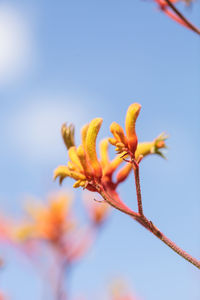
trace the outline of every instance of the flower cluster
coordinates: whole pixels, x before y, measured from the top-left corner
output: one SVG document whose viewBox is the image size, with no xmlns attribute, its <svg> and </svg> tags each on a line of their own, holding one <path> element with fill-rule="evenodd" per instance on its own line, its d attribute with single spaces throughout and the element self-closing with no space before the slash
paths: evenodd
<svg viewBox="0 0 200 300">
<path fill-rule="evenodd" d="M 74 222 L 70 215 L 70 210 L 72 199 L 68 194 L 64 193 L 57 193 L 49 195 L 47 206 L 43 203 L 34 201 L 28 204 L 26 208 L 28 214 L 28 218 L 21 224 L 17 228 L 16 232 L 16 236 L 22 241 L 28 239 L 41 239 L 46 240 L 54 244 L 59 242 L 62 236 L 71 230 L 74 226 Z"/>
<path fill-rule="evenodd" d="M 163 156 L 161 149 L 166 147 L 165 142 L 167 137 L 163 134 L 162 134 L 151 142 L 138 143 L 135 127 L 136 121 L 140 111 L 141 105 L 137 103 L 133 103 L 128 108 L 125 120 L 125 133 L 121 126 L 114 121 L 109 128 L 114 137 L 105 139 L 100 142 L 100 158 L 98 158 L 96 148 L 96 139 L 102 124 L 102 118 L 94 118 L 90 123 L 84 126 L 81 131 L 82 140 L 81 144 L 77 148 L 75 145 L 73 136 L 72 127 L 70 132 L 70 127 L 62 127 L 62 135 L 66 145 L 71 145 L 68 149 L 69 162 L 67 166 L 62 165 L 57 168 L 54 173 L 54 178 L 60 177 L 59 178 L 61 184 L 65 177 L 70 177 L 77 181 L 73 184 L 74 188 L 81 187 L 86 188 L 91 191 L 97 191 L 96 186 L 100 183 L 109 190 L 115 190 L 118 184 L 127 178 L 132 168 L 130 163 L 128 163 L 120 169 L 116 175 L 116 182 L 113 178 L 113 174 L 124 161 L 124 157 L 136 160 L 150 154 L 158 154 Z M 112 160 L 109 159 L 108 151 L 109 143 L 116 146 L 117 156 Z M 67 134 L 63 134 L 63 132 L 67 132 Z"/>
</svg>

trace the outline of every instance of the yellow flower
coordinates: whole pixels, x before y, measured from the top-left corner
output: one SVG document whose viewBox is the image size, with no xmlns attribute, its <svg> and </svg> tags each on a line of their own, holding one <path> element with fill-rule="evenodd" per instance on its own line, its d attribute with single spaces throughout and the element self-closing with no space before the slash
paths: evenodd
<svg viewBox="0 0 200 300">
<path fill-rule="evenodd" d="M 141 108 L 141 105 L 137 103 L 132 103 L 129 107 L 127 111 L 125 122 L 126 136 L 123 129 L 118 123 L 114 122 L 111 124 L 110 129 L 111 133 L 113 134 L 114 138 L 109 138 L 109 141 L 111 144 L 116 146 L 116 151 L 119 153 L 123 153 L 123 152 L 127 153 L 133 158 L 135 157 L 135 153 L 137 146 L 137 136 L 135 130 L 135 124 Z"/>
<path fill-rule="evenodd" d="M 89 183 L 95 180 L 98 181 L 102 178 L 102 167 L 100 162 L 98 159 L 96 151 L 96 139 L 102 123 L 102 118 L 96 118 L 91 121 L 89 125 L 85 125 L 82 130 L 82 144 L 77 148 L 73 146 L 69 148 L 68 153 L 70 161 L 68 162 L 68 166 L 60 166 L 55 170 L 54 175 L 55 180 L 58 176 L 61 183 L 65 177 L 70 177 L 76 180 L 74 187 L 76 188 L 80 186 L 86 188 L 92 188 Z"/>
<path fill-rule="evenodd" d="M 96 140 L 102 124 L 102 118 L 94 118 L 90 123 L 82 127 L 81 134 L 81 143 L 78 147 L 74 146 L 69 147 L 68 152 L 69 160 L 68 164 L 57 167 L 54 173 L 54 178 L 59 177 L 60 184 L 67 177 L 71 177 L 76 181 L 73 186 L 76 188 L 81 187 L 86 188 L 91 191 L 96 191 L 96 184 L 101 183 L 104 187 L 106 186 L 113 190 L 116 188 L 116 185 L 125 180 L 129 174 L 132 168 L 131 164 L 126 165 L 117 173 L 117 181 L 113 182 L 112 176 L 116 169 L 123 163 L 125 158 L 129 156 L 137 161 L 141 156 L 143 157 L 154 153 L 163 156 L 162 152 L 160 150 L 161 148 L 165 148 L 165 140 L 167 137 L 163 134 L 161 135 L 151 142 L 139 143 L 138 145 L 137 136 L 135 130 L 135 124 L 141 108 L 140 104 L 134 103 L 129 106 L 127 111 L 125 123 L 126 136 L 123 129 L 118 123 L 114 122 L 111 124 L 110 129 L 113 135 L 113 138 L 104 139 L 100 143 L 100 159 L 98 158 L 96 150 Z M 118 155 L 112 160 L 109 159 L 108 149 L 109 147 L 109 143 L 115 145 Z"/>
</svg>

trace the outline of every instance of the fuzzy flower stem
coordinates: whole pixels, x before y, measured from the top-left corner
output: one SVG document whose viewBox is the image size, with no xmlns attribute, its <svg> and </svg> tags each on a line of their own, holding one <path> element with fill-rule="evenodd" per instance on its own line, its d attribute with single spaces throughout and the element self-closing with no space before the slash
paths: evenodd
<svg viewBox="0 0 200 300">
<path fill-rule="evenodd" d="M 199 35 L 200 35 L 200 30 L 194 26 L 191 22 L 186 19 L 174 5 L 170 0 L 165 0 L 165 1 L 168 5 L 174 12 L 183 22 L 183 24 L 184 22 L 186 26 Z"/>
</svg>

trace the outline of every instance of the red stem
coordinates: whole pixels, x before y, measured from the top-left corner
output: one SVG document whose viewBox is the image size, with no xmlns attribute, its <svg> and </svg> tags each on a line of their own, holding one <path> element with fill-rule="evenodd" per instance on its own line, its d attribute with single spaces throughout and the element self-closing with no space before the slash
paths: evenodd
<svg viewBox="0 0 200 300">
<path fill-rule="evenodd" d="M 167 15 L 177 22 L 185 26 L 193 31 L 199 35 L 200 35 L 200 29 L 199 29 L 188 20 L 175 6 L 170 0 L 162 0 L 155 0 L 159 5 L 162 11 L 166 13 L 166 15 Z M 167 9 L 167 6 L 169 6 L 174 13 L 174 14 Z M 165 2 L 167 3 L 165 4 L 164 2 Z"/>
<path fill-rule="evenodd" d="M 104 190 L 103 186 L 99 185 L 96 185 L 96 188 L 99 193 L 104 199 L 105 201 L 115 208 L 126 214 L 130 216 L 148 230 L 152 233 L 169 247 L 175 252 L 185 259 L 186 260 L 191 263 L 199 269 L 200 269 L 200 261 L 193 257 L 189 254 L 183 250 L 167 237 L 149 220 L 143 215 L 141 192 L 140 188 L 139 167 L 138 168 L 134 168 L 135 179 L 136 185 L 137 196 L 139 211 L 139 213 L 133 211 L 128 208 L 128 210 L 127 211 L 126 206 L 122 207 L 122 206 L 118 204 L 119 198 L 119 197 L 116 191 L 114 191 L 115 194 L 112 193 L 113 198 Z M 123 203 L 120 199 L 120 204 Z"/>
<path fill-rule="evenodd" d="M 138 163 L 133 160 L 132 166 L 133 166 L 135 180 L 135 184 L 137 188 L 136 189 L 137 198 L 138 208 L 139 215 L 143 216 L 144 215 L 143 213 L 143 209 L 141 193 L 139 172 L 139 167 Z"/>
</svg>

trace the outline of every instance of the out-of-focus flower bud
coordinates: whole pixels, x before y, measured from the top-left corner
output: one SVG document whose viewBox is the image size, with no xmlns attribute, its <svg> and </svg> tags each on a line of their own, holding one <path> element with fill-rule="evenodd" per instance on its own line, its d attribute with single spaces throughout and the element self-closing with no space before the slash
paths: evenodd
<svg viewBox="0 0 200 300">
<path fill-rule="evenodd" d="M 67 124 L 63 124 L 61 128 L 61 133 L 65 144 L 68 150 L 73 146 L 75 146 L 74 137 L 75 129 L 73 124 L 70 124 L 68 127 Z"/>
<path fill-rule="evenodd" d="M 103 222 L 104 222 L 108 215 L 110 210 L 110 206 L 105 202 L 102 202 L 94 201 L 88 193 L 87 197 L 86 195 L 83 200 L 89 216 L 92 221 L 93 222 L 97 225 L 99 225 Z"/>
</svg>

